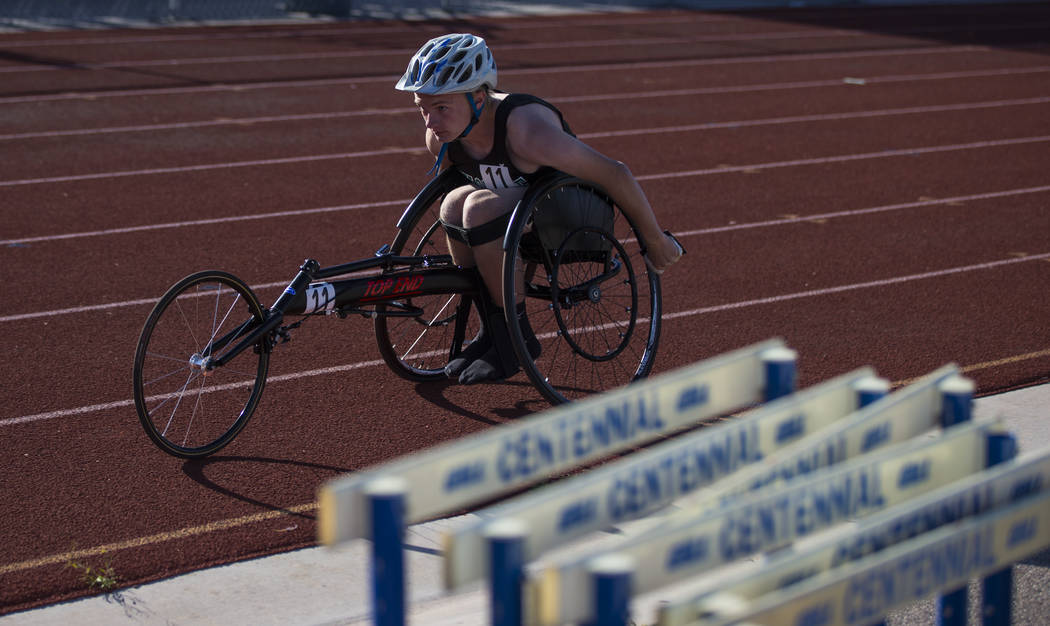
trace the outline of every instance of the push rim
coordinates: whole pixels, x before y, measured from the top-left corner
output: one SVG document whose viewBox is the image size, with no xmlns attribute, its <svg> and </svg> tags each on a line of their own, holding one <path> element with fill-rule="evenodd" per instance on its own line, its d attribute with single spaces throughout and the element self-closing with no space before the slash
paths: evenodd
<svg viewBox="0 0 1050 626">
<path fill-rule="evenodd" d="M 553 404 L 560 404 L 616 388 L 647 376 L 652 370 L 660 334 L 661 300 L 659 277 L 645 265 L 638 233 L 630 219 L 597 188 L 581 180 L 560 173 L 536 185 L 534 192 L 526 195 L 512 218 L 505 247 L 504 268 L 504 307 L 511 312 L 524 294 L 525 311 L 542 348 L 539 358 L 530 359 L 519 324 L 507 319 L 519 362 L 535 387 Z M 568 231 L 554 244 L 539 242 L 535 232 L 541 211 L 559 210 L 550 200 L 566 192 L 581 197 L 575 209 L 586 226 Z M 582 251 L 574 250 L 569 240 L 584 233 L 591 238 Z M 589 291 L 581 287 L 598 288 L 597 303 L 581 296 Z M 578 301 L 568 308 L 565 296 L 569 292 Z M 619 266 L 617 272 L 608 271 L 608 264 Z M 610 329 L 618 336 L 608 341 Z"/>
</svg>

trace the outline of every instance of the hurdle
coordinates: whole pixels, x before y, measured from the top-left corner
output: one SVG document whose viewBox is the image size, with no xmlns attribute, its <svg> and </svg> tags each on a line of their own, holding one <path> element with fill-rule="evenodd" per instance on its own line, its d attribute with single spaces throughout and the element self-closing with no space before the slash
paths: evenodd
<svg viewBox="0 0 1050 626">
<path fill-rule="evenodd" d="M 326 482 L 319 490 L 318 534 L 322 544 L 332 545 L 358 538 L 372 539 L 373 583 L 373 608 L 377 624 L 404 624 L 403 533 L 407 525 L 464 508 L 696 425 L 701 421 L 793 393 L 797 354 L 775 338 L 597 396 L 559 407 L 512 425 L 502 426 L 361 472 Z M 516 564 L 512 550 L 504 552 L 506 563 Z"/>
<path fill-rule="evenodd" d="M 747 570 L 718 575 L 719 583 L 709 585 L 710 589 L 663 603 L 658 614 L 658 626 L 684 626 L 695 623 L 714 622 L 737 615 L 762 598 L 774 593 L 794 588 L 797 583 L 815 578 L 826 572 L 841 571 L 843 566 L 930 532 L 996 510 L 1046 490 L 1050 483 L 1050 449 L 1041 452 L 1013 458 L 988 469 L 935 490 L 920 498 L 890 508 L 862 519 L 842 533 L 828 535 L 805 550 L 774 554 L 768 559 Z M 964 613 L 939 616 L 943 623 L 965 621 Z M 994 448 L 988 456 L 995 459 Z"/>
<path fill-rule="evenodd" d="M 949 364 L 888 396 L 886 382 L 868 377 L 863 383 L 857 382 L 856 410 L 843 419 L 828 420 L 823 426 L 777 450 L 771 448 L 760 464 L 749 464 L 691 495 L 678 499 L 676 505 L 684 511 L 670 514 L 650 532 L 660 534 L 678 517 L 695 517 L 697 507 L 722 507 L 746 493 L 914 438 L 930 430 L 967 422 L 971 417 L 973 383 L 959 375 L 957 366 Z M 537 566 L 543 572 L 526 578 L 527 622 L 553 624 L 593 619 L 600 607 L 592 591 L 598 586 L 587 577 L 590 559 L 570 560 L 553 569 Z M 586 494 L 589 483 L 602 484 L 603 475 L 614 474 L 620 466 L 637 466 L 651 456 L 657 458 L 663 448 L 674 449 L 682 443 L 670 442 L 657 446 L 651 451 L 599 469 L 566 483 L 564 487 L 554 486 L 484 512 L 497 522 L 505 517 L 540 525 L 558 519 L 559 508 L 543 505 L 543 491 Z M 455 540 L 446 545 L 446 568 L 462 567 L 466 573 L 452 583 L 467 582 L 478 569 L 478 561 L 486 552 L 476 539 L 478 523 L 458 532 L 466 548 L 457 549 Z M 842 380 L 805 390 L 754 411 L 776 413 L 777 404 L 798 406 L 807 395 L 817 399 L 829 389 L 841 386 Z M 520 539 L 530 557 L 536 557 L 536 547 L 551 539 L 549 532 L 534 539 L 530 528 Z M 519 589 L 491 589 L 494 597 L 501 593 L 513 600 Z M 739 416 L 733 421 L 748 424 L 745 416 Z M 806 416 L 788 411 L 782 415 Z M 778 431 L 790 422 L 780 421 Z"/>
<path fill-rule="evenodd" d="M 665 523 L 607 546 L 542 562 L 530 574 L 525 596 L 531 600 L 526 621 L 541 624 L 586 623 L 595 618 L 598 607 L 593 601 L 598 585 L 589 569 L 595 561 L 615 554 L 629 559 L 634 565 L 630 585 L 634 593 L 647 593 L 694 577 L 704 572 L 750 556 L 783 548 L 808 535 L 919 497 L 985 469 L 990 441 L 1005 434 L 1005 428 L 997 422 L 959 424 L 933 437 L 916 438 L 776 486 L 740 496 L 714 509 L 673 516 Z"/>
<path fill-rule="evenodd" d="M 452 591 L 485 576 L 486 528 L 503 519 L 511 519 L 528 530 L 522 549 L 526 560 L 533 560 L 542 553 L 580 537 L 658 511 L 682 496 L 711 484 L 751 464 L 762 462 L 775 452 L 842 419 L 888 393 L 889 382 L 875 377 L 872 368 L 862 368 L 823 383 L 775 400 L 736 416 L 732 420 L 684 434 L 578 475 L 538 489 L 507 502 L 476 511 L 477 520 L 445 536 L 445 586 Z"/>
<path fill-rule="evenodd" d="M 966 584 L 969 579 L 989 575 L 1050 546 L 1050 493 L 1045 492 L 1000 510 L 990 512 L 952 527 L 941 528 L 867 557 L 856 563 L 833 569 L 783 590 L 773 592 L 733 610 L 724 610 L 719 619 L 691 622 L 711 626 L 734 623 L 761 624 L 831 624 L 864 623 L 884 617 L 890 610 L 927 597 L 931 593 L 944 592 Z M 1008 624 L 1010 619 L 1010 596 L 991 598 L 986 594 L 983 607 L 984 623 Z"/>
<path fill-rule="evenodd" d="M 895 564 L 936 549 L 925 543 L 947 524 L 970 518 L 983 520 L 1023 495 L 1040 491 L 1050 478 L 1050 460 L 996 479 L 987 468 L 1013 457 L 1017 445 L 999 421 L 972 422 L 973 384 L 951 363 L 890 394 L 888 384 L 866 367 L 804 390 L 795 392 L 794 353 L 779 340 L 771 340 L 635 384 L 326 483 L 320 489 L 319 534 L 328 546 L 357 538 L 372 539 L 372 608 L 377 625 L 405 623 L 403 534 L 409 524 L 446 514 L 662 439 L 667 440 L 475 513 L 477 520 L 444 535 L 445 589 L 488 578 L 491 624 L 628 624 L 633 595 L 654 592 L 754 554 L 770 562 L 769 571 L 805 563 L 811 567 L 760 580 L 726 577 L 714 591 L 685 602 L 670 602 L 660 611 L 660 624 L 667 626 L 760 620 L 798 609 L 801 624 L 848 623 L 843 609 L 825 597 L 845 592 L 825 575 L 830 572 L 862 581 L 899 550 L 914 549 Z M 1008 616 L 1011 552 L 1003 550 L 968 573 L 985 577 L 986 612 Z M 941 624 L 964 623 L 967 589 L 956 575 L 936 579 Z M 852 523 L 871 530 L 866 543 L 813 550 L 809 535 L 826 534 Z M 1035 551 L 1044 543 L 1035 517 L 1013 522 L 1013 548 Z M 648 492 L 630 507 L 608 507 L 612 484 L 635 484 L 636 493 Z M 673 458 L 700 457 L 694 476 L 673 485 Z M 875 619 L 911 596 L 904 594 L 875 602 L 858 614 Z M 544 554 L 582 536 L 591 547 Z M 714 416 L 734 417 L 692 432 L 681 432 Z M 785 521 L 790 510 L 808 511 L 806 521 Z M 596 535 L 596 531 L 617 525 L 620 535 Z M 922 524 L 907 521 L 923 510 Z M 795 544 L 805 538 L 805 553 Z"/>
<path fill-rule="evenodd" d="M 957 365 L 949 364 L 890 394 L 875 400 L 845 420 L 838 421 L 815 434 L 798 441 L 764 460 L 761 466 L 749 467 L 726 478 L 710 488 L 703 489 L 679 499 L 679 506 L 685 510 L 717 506 L 745 493 L 787 482 L 794 478 L 879 449 L 886 446 L 903 442 L 939 428 L 945 428 L 968 421 L 972 418 L 973 381 L 960 376 Z"/>
</svg>

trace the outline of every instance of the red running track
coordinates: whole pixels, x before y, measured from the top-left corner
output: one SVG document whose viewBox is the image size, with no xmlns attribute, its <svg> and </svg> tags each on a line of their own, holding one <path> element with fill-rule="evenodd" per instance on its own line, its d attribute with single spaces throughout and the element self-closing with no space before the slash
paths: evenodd
<svg viewBox="0 0 1050 626">
<path fill-rule="evenodd" d="M 800 385 L 806 386 L 867 364 L 898 385 L 951 361 L 959 363 L 985 394 L 1048 381 L 1050 370 L 1050 114 L 1050 6 L 1023 6 L 876 8 L 741 13 L 663 12 L 428 23 L 376 23 L 11 34 L 0 36 L 0 180 L 3 350 L 0 428 L 7 451 L 3 474 L 0 613 L 91 593 L 68 563 L 111 566 L 124 585 L 314 543 L 315 488 L 328 478 L 526 415 L 547 406 L 521 375 L 494 388 L 409 384 L 381 366 L 368 322 L 330 319 L 310 324 L 276 354 L 263 401 L 245 432 L 218 456 L 202 462 L 181 462 L 153 448 L 138 425 L 131 401 L 130 367 L 139 330 L 152 304 L 171 283 L 198 268 L 222 268 L 242 276 L 269 301 L 307 255 L 327 265 L 362 257 L 389 240 L 403 205 L 426 181 L 421 125 L 409 99 L 391 88 L 407 58 L 423 40 L 449 29 L 485 34 L 500 62 L 502 87 L 544 95 L 562 108 L 578 133 L 601 151 L 629 162 L 666 225 L 678 232 L 691 253 L 664 278 L 666 320 L 657 370 L 667 370 L 778 335 L 800 352 Z"/>
</svg>

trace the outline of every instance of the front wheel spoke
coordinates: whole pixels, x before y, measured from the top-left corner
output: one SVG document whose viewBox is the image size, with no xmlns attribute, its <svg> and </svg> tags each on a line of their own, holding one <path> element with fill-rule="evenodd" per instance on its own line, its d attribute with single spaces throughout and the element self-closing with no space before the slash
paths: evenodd
<svg viewBox="0 0 1050 626">
<path fill-rule="evenodd" d="M 199 409 L 201 409 L 202 401 L 206 380 L 205 376 L 200 378 L 200 383 L 193 409 L 191 413 L 190 419 L 185 431 L 185 435 L 181 444 L 184 448 L 191 435 L 191 431 Z"/>
<path fill-rule="evenodd" d="M 171 426 L 182 400 L 189 385 L 192 381 L 196 379 L 195 373 L 191 372 L 182 388 L 174 394 L 176 398 L 176 402 L 161 434 L 161 435 L 166 437 L 168 431 Z"/>
<path fill-rule="evenodd" d="M 187 361 L 187 359 L 183 357 L 179 357 L 167 356 L 167 355 L 154 352 L 146 351 L 146 357 L 151 357 L 163 360 L 168 360 L 185 364 Z"/>
<path fill-rule="evenodd" d="M 240 292 L 236 296 L 225 313 L 222 319 L 215 324 L 212 331 L 211 337 L 209 338 L 208 345 L 212 345 L 219 329 L 222 328 L 225 323 L 236 306 L 240 301 Z M 216 297 L 216 318 L 218 315 L 218 294 Z"/>
<path fill-rule="evenodd" d="M 172 303 L 179 313 L 194 344 L 194 348 L 198 353 L 200 350 L 200 343 L 194 331 L 194 326 L 187 317 L 185 311 L 183 310 L 181 302 L 176 298 Z"/>
<path fill-rule="evenodd" d="M 159 394 L 145 398 L 145 402 L 150 402 L 159 401 L 158 404 L 147 410 L 147 414 L 152 418 L 153 414 L 159 409 L 163 407 L 170 401 L 179 399 L 184 391 L 186 385 L 178 391 L 163 394 Z M 186 383 L 187 385 L 201 375 L 199 372 L 191 372 L 191 379 Z"/>
<path fill-rule="evenodd" d="M 188 368 L 188 364 L 184 363 L 180 367 L 155 377 L 147 381 L 143 381 L 142 385 L 144 388 L 160 382 L 174 375 L 176 375 L 184 371 Z"/>
</svg>

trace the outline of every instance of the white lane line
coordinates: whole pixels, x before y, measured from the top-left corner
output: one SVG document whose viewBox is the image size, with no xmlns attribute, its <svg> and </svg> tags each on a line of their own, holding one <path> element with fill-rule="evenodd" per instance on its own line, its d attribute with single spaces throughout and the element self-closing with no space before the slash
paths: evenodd
<svg viewBox="0 0 1050 626">
<path fill-rule="evenodd" d="M 72 60 L 45 65 L 39 64 L 0 66 L 0 74 L 6 74 L 71 70 L 98 70 L 161 67 L 167 68 L 200 65 L 225 65 L 241 63 L 263 63 L 386 56 L 408 58 L 418 50 L 416 46 L 409 48 L 371 48 L 317 52 L 209 57 L 191 57 L 145 60 L 82 62 Z M 873 37 L 871 30 L 842 28 L 821 28 L 796 31 L 776 31 L 709 34 L 689 36 L 666 35 L 637 38 L 621 38 L 586 40 L 564 38 L 551 42 L 509 43 L 500 42 L 495 45 L 501 54 L 512 51 L 534 51 L 591 48 L 626 47 L 732 42 L 773 41 L 792 39 L 851 38 Z M 1050 24 L 1045 21 L 1023 24 L 983 24 L 966 26 L 920 27 L 885 33 L 875 32 L 873 36 L 906 37 L 918 34 L 961 31 L 962 29 L 988 31 L 1030 30 Z"/>
<path fill-rule="evenodd" d="M 0 246 L 14 245 L 99 236 L 108 236 L 129 233 L 235 222 L 345 211 L 401 205 L 406 207 L 412 199 L 395 200 L 282 211 L 257 214 L 232 216 L 126 227 L 62 234 L 31 237 L 7 240 L 0 240 Z"/>
<path fill-rule="evenodd" d="M 243 63 L 268 63 L 387 56 L 407 59 L 417 51 L 417 47 L 392 49 L 369 48 L 365 49 L 316 52 L 210 57 L 193 57 L 129 61 L 78 62 L 73 60 L 49 65 L 20 65 L 0 66 L 0 74 L 6 74 L 78 70 L 102 70 L 159 67 L 167 68 L 200 65 L 225 65 Z M 566 38 L 556 42 L 502 43 L 498 45 L 498 52 L 556 50 L 590 48 L 629 47 L 749 41 L 768 41 L 803 38 L 808 39 L 868 36 L 870 33 L 858 30 L 836 29 L 832 30 L 817 30 L 701 35 L 691 37 L 675 36 L 657 36 L 641 38 L 624 38 L 589 40 Z"/>
<path fill-rule="evenodd" d="M 552 104 L 681 97 L 762 91 L 840 87 L 850 81 L 862 81 L 866 84 L 986 77 L 1050 72 L 1050 66 L 911 75 L 898 75 L 805 81 L 637 92 L 624 92 L 547 98 Z M 415 107 L 391 107 L 383 109 L 371 109 L 190 121 L 125 126 L 36 131 L 18 133 L 0 134 L 0 140 L 18 140 L 138 132 L 150 132 L 212 127 L 237 126 L 378 116 L 393 116 L 419 113 Z M 847 119 L 852 116 L 889 115 L 1045 103 L 1050 97 L 1033 98 L 936 105 L 835 114 L 818 114 L 804 117 L 713 123 L 681 128 L 705 129 L 827 119 Z M 638 134 L 649 130 L 623 131 Z M 608 133 L 591 134 L 594 136 L 610 136 Z"/>
<path fill-rule="evenodd" d="M 301 29 L 268 30 L 257 32 L 210 33 L 132 36 L 122 37 L 73 37 L 5 42 L 3 48 L 17 48 L 98 45 L 110 46 L 123 44 L 156 43 L 172 43 L 204 41 L 265 39 L 284 38 L 292 40 L 310 37 L 340 36 L 360 34 L 374 35 L 378 33 L 392 34 L 397 33 L 417 34 L 429 32 L 439 34 L 447 32 L 443 27 L 421 22 L 417 25 L 407 26 L 400 25 L 392 26 L 372 25 L 359 27 L 316 28 L 305 26 Z M 505 20 L 500 23 L 500 31 L 564 28 L 574 29 L 583 26 L 625 26 L 651 24 L 711 23 L 728 21 L 727 17 L 707 15 L 692 16 L 678 15 L 672 17 L 632 18 L 617 20 L 616 18 L 566 21 L 545 19 L 537 21 L 523 22 L 515 20 Z"/>
<path fill-rule="evenodd" d="M 758 305 L 775 304 L 808 297 L 822 296 L 863 289 L 893 285 L 914 281 L 947 276 L 961 273 L 998 268 L 1004 266 L 1024 262 L 1050 259 L 1050 253 L 1038 254 L 958 267 L 878 280 L 780 295 L 741 302 L 694 309 L 664 315 L 664 320 L 726 311 Z"/>
<path fill-rule="evenodd" d="M 421 146 L 416 147 L 390 148 L 358 152 L 251 160 L 246 161 L 180 166 L 109 172 L 5 181 L 0 181 L 0 187 L 7 187 L 40 184 L 49 184 L 102 179 L 191 172 L 236 168 L 281 165 L 341 159 L 364 158 L 378 156 L 402 154 L 424 154 L 427 150 Z"/>
<path fill-rule="evenodd" d="M 269 39 L 280 37 L 291 39 L 337 35 L 374 34 L 379 33 L 392 34 L 399 33 L 416 34 L 429 32 L 440 34 L 447 32 L 442 26 L 422 23 L 410 25 L 374 25 L 350 27 L 318 27 L 307 24 L 299 28 L 268 30 L 257 32 L 238 31 L 240 32 L 159 34 L 113 37 L 74 37 L 39 39 L 5 42 L 4 48 L 54 47 L 63 46 L 108 45 L 228 40 Z M 581 19 L 577 16 L 570 19 L 552 19 L 551 15 L 525 21 L 518 19 L 500 21 L 500 31 L 516 31 L 542 29 L 549 31 L 556 28 L 576 29 L 582 26 L 591 27 L 609 26 L 620 27 L 638 25 L 673 24 L 745 23 L 749 20 L 735 19 L 729 16 L 705 13 L 662 15 L 625 13 L 620 15 Z M 929 14 L 917 12 L 915 8 L 858 7 L 849 9 L 854 16 L 875 12 L 882 16 L 906 14 L 912 16 Z M 792 14 L 798 17 L 810 16 L 813 12 L 799 11 Z"/>
<path fill-rule="evenodd" d="M 103 179 L 192 172 L 234 168 L 267 166 L 401 154 L 427 154 L 424 147 L 404 147 L 349 153 L 342 153 L 195 165 L 62 176 L 0 181 L 0 187 L 7 187 L 74 182 Z M 1027 137 L 913 148 L 906 148 L 858 154 L 811 158 L 771 163 L 636 176 L 639 181 L 667 178 L 697 176 L 734 171 L 740 171 L 841 162 L 846 161 L 986 148 L 1044 142 L 1050 140 L 1050 136 Z M 612 131 L 603 135 L 579 134 L 580 139 L 589 139 L 595 137 L 608 136 L 612 133 L 652 134 L 664 132 L 685 132 L 697 129 L 682 130 L 680 126 L 648 129 L 641 131 Z"/>
<path fill-rule="evenodd" d="M 981 271 L 1050 258 L 1050 252 L 1022 257 L 1014 257 L 1007 259 L 864 282 L 780 295 L 665 314 L 663 320 L 676 319 L 769 304 L 775 304 L 803 298 L 815 297 L 875 287 L 881 287 L 975 271 Z M 0 419 L 0 427 L 10 426 L 78 415 L 117 408 L 133 406 L 133 400 L 116 401 L 11 418 Z M 379 359 L 268 377 L 267 384 L 349 371 L 384 364 L 384 360 Z"/>
<path fill-rule="evenodd" d="M 579 135 L 588 138 L 599 138 L 640 135 L 646 135 L 657 132 L 665 133 L 691 132 L 708 130 L 829 121 L 944 112 L 973 110 L 1050 103 L 1050 96 L 1041 97 L 993 101 L 883 109 L 837 113 L 829 113 L 761 119 L 713 122 L 648 129 L 631 129 L 590 133 Z"/>
<path fill-rule="evenodd" d="M 145 225 L 4 240 L 0 240 L 0 246 L 14 246 L 44 242 L 178 228 L 223 223 L 297 216 L 400 205 L 406 206 L 410 199 L 397 200 L 283 211 L 269 213 L 234 216 Z M 828 213 L 802 217 L 726 226 L 690 231 L 685 235 L 695 235 L 832 218 L 948 203 L 999 198 L 1022 194 L 1039 193 L 1050 190 L 1050 186 L 1037 186 L 939 199 L 935 199 Z M 0 316 L 0 322 L 27 319 L 39 314 L 22 314 L 10 316 Z M 78 307 L 62 311 L 71 313 L 84 312 L 96 308 Z M 710 170 L 710 174 L 739 171 L 728 167 Z M 667 177 L 674 177 L 677 173 L 671 173 Z M 769 167 L 777 164 L 762 164 Z"/>
<path fill-rule="evenodd" d="M 408 113 L 418 114 L 416 107 L 392 107 L 387 109 L 372 109 L 272 116 L 237 118 L 225 118 L 209 120 L 94 128 L 79 128 L 75 129 L 29 132 L 0 135 L 0 140 L 22 140 L 26 139 L 79 136 L 118 133 L 144 132 L 225 126 L 243 126 L 267 123 L 279 123 L 293 121 L 303 121 L 339 119 L 358 117 L 402 115 Z"/>
<path fill-rule="evenodd" d="M 378 33 L 393 34 L 397 33 L 416 34 L 429 32 L 439 34 L 447 32 L 444 28 L 422 22 L 417 25 L 407 26 L 399 25 L 393 26 L 371 25 L 363 27 L 337 27 L 331 28 L 304 26 L 300 29 L 269 30 L 258 32 L 210 33 L 173 34 L 118 37 L 70 37 L 5 42 L 4 48 L 18 48 L 99 45 L 114 45 L 148 43 L 173 43 L 203 41 L 287 38 L 291 40 L 310 37 L 341 36 L 360 34 L 374 35 Z M 577 29 L 581 27 L 611 26 L 620 28 L 633 25 L 722 23 L 731 21 L 742 22 L 723 15 L 703 14 L 678 14 L 671 16 L 657 16 L 625 14 L 621 16 L 586 19 L 551 19 L 547 17 L 530 21 L 512 20 L 501 21 L 499 28 L 503 31 L 570 29 Z M 881 7 L 877 9 L 880 16 L 901 14 L 916 15 L 914 9 L 894 10 Z M 859 15 L 863 9 L 859 7 L 850 10 Z M 801 17 L 806 13 L 799 12 L 794 14 Z"/>
<path fill-rule="evenodd" d="M 100 411 L 134 406 L 134 400 L 129 399 L 74 408 L 47 412 L 0 420 L 0 427 L 29 423 L 45 420 L 67 417 Z M 318 376 L 340 373 L 385 364 L 382 359 L 373 360 L 274 376 L 267 376 L 267 384 Z M 235 387 L 250 386 L 254 382 L 248 381 L 240 383 L 234 383 L 207 388 L 202 393 L 209 393 L 228 390 Z M 159 396 L 147 398 L 147 403 L 162 398 Z"/>
<path fill-rule="evenodd" d="M 685 231 L 675 236 L 687 236 L 704 235 L 756 228 L 785 225 L 893 211 L 906 209 L 1000 198 L 1035 193 L 1050 193 L 1050 185 L 1041 186 L 944 198 L 924 200 L 851 210 L 847 210 L 772 220 Z"/>
<path fill-rule="evenodd" d="M 78 314 L 137 306 L 155 305 L 161 296 L 93 305 L 85 305 L 54 310 L 10 315 L 0 317 L 0 323 L 33 319 L 55 317 L 72 314 Z M 289 281 L 277 281 L 279 282 L 261 283 L 250 287 L 258 294 L 263 290 L 287 287 Z M 358 277 L 379 274 L 380 270 L 376 269 L 347 274 L 344 278 Z"/>
<path fill-rule="evenodd" d="M 563 66 L 549 66 L 515 69 L 500 69 L 500 75 L 507 76 L 579 72 L 621 71 L 744 64 L 765 64 L 783 62 L 803 62 L 823 60 L 961 53 L 992 51 L 988 46 L 963 45 L 943 47 L 923 47 L 903 49 L 751 56 L 747 57 L 726 57 L 665 61 L 645 61 Z M 398 78 L 392 74 L 383 76 L 250 82 L 240 83 L 223 83 L 177 87 L 142 88 L 106 91 L 87 91 L 0 97 L 0 105 L 69 100 L 95 100 L 114 97 L 161 96 L 200 93 L 224 93 L 263 89 L 285 89 L 380 83 L 393 84 Z"/>
<path fill-rule="evenodd" d="M 80 70 L 100 70 L 157 67 L 179 67 L 199 65 L 250 63 L 271 63 L 287 61 L 301 61 L 363 57 L 390 56 L 408 58 L 416 52 L 417 48 L 382 49 L 370 48 L 366 49 L 319 52 L 215 57 L 193 57 L 135 61 L 82 62 L 71 61 L 67 64 L 41 65 L 16 65 L 0 67 L 0 74 Z M 511 50 L 529 50 L 596 47 L 682 44 L 690 40 L 680 37 L 652 37 L 648 38 L 619 40 L 565 41 L 554 44 L 508 44 L 500 49 Z"/>
<path fill-rule="evenodd" d="M 911 156 L 943 152 L 1029 144 L 1050 141 L 1050 136 L 1031 137 L 986 141 L 940 146 L 922 147 L 888 150 L 875 152 L 791 160 L 780 162 L 752 165 L 728 166 L 685 171 L 635 176 L 638 181 L 701 176 L 731 172 L 745 172 L 768 169 L 836 163 L 867 159 L 886 158 L 901 156 Z"/>
</svg>

